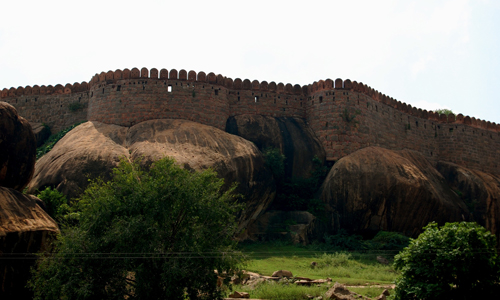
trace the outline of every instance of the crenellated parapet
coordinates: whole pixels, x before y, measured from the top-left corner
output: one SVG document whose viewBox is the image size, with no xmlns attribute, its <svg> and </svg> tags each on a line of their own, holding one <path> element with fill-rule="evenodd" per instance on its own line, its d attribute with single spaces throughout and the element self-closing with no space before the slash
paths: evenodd
<svg viewBox="0 0 500 300">
<path fill-rule="evenodd" d="M 65 85 L 31 86 L 3 89 L 0 95 L 2 100 L 4 99 L 35 95 L 60 95 L 84 92 L 90 90 L 92 86 L 104 83 L 108 84 L 123 80 L 146 79 L 169 81 L 183 81 L 197 83 L 206 83 L 220 86 L 230 90 L 241 91 L 266 92 L 307 97 L 316 92 L 327 90 L 346 90 L 364 94 L 379 102 L 399 110 L 404 113 L 424 119 L 433 120 L 440 123 L 452 123 L 461 124 L 496 132 L 500 132 L 500 124 L 478 119 L 460 114 L 456 115 L 438 115 L 434 112 L 420 109 L 392 98 L 360 82 L 352 81 L 348 79 L 344 80 L 338 78 L 334 80 L 328 79 L 315 82 L 305 86 L 271 82 L 236 78 L 232 79 L 219 74 L 191 71 L 171 69 L 172 70 L 162 69 L 132 68 L 128 69 L 103 72 L 94 75 L 90 81 Z"/>
<path fill-rule="evenodd" d="M 334 161 L 359 149 L 373 145 L 395 150 L 410 149 L 423 153 L 432 163 L 441 159 L 496 174 L 500 174 L 499 155 L 496 149 L 500 149 L 500 125 L 460 114 L 439 115 L 434 112 L 417 108 L 388 96 L 361 82 L 339 79 L 320 80 L 307 85 L 289 84 L 227 77 L 220 74 L 171 69 L 132 68 L 98 73 L 94 75 L 89 82 L 50 86 L 32 86 L 4 89 L 0 93 L 1 100 L 14 105 L 20 114 L 32 122 L 46 123 L 56 131 L 78 122 L 89 120 L 124 126 L 130 126 L 146 120 L 167 118 L 192 120 L 224 130 L 229 116 L 252 114 L 275 117 L 295 117 L 304 119 L 322 142 L 329 160 Z"/>
</svg>

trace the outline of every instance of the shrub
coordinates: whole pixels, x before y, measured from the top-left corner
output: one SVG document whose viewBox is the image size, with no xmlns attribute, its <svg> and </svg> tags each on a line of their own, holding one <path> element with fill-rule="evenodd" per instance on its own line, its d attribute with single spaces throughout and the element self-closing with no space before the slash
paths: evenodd
<svg viewBox="0 0 500 300">
<path fill-rule="evenodd" d="M 223 180 L 218 178 L 214 171 L 192 172 L 179 168 L 172 159 L 165 158 L 154 163 L 149 172 L 141 169 L 138 162 L 130 163 L 123 160 L 114 172 L 110 182 L 92 181 L 76 204 L 80 209 L 78 226 L 64 228 L 54 247 L 54 253 L 41 256 L 30 284 L 35 293 L 35 299 L 209 299 L 220 298 L 222 292 L 217 287 L 217 275 L 214 270 L 231 274 L 240 259 L 232 249 L 234 245 L 232 237 L 236 228 L 235 216 L 239 207 L 233 194 L 234 187 L 225 192 L 221 191 Z"/>
<path fill-rule="evenodd" d="M 326 244 L 330 245 L 334 250 L 353 251 L 360 251 L 368 249 L 367 244 L 363 241 L 362 236 L 358 235 L 349 235 L 345 229 L 340 229 L 338 233 L 334 235 L 326 236 L 324 237 Z"/>
<path fill-rule="evenodd" d="M 56 134 L 51 135 L 43 145 L 37 148 L 36 158 L 38 159 L 40 158 L 51 150 L 52 150 L 53 146 L 61 139 L 70 131 L 77 126 L 83 123 L 84 122 L 80 122 L 80 123 L 75 124 L 62 130 Z"/>
<path fill-rule="evenodd" d="M 449 109 L 437 109 L 432 112 L 434 112 L 440 115 L 443 114 L 445 114 L 447 116 L 452 113 L 453 113 L 453 111 Z"/>
<path fill-rule="evenodd" d="M 85 106 L 81 103 L 79 102 L 73 102 L 75 103 L 70 103 L 68 107 L 71 112 L 76 112 L 76 111 L 81 109 Z"/>
<path fill-rule="evenodd" d="M 396 299 L 478 299 L 492 295 L 499 278 L 499 264 L 498 257 L 495 247 L 496 243 L 495 237 L 481 226 L 475 223 L 448 223 L 440 228 L 434 222 L 424 227 L 425 231 L 416 239 L 412 239 L 408 247 L 395 257 L 394 265 L 397 270 L 401 270 L 401 275 L 396 281 Z"/>
<path fill-rule="evenodd" d="M 46 208 L 47 213 L 55 220 L 59 222 L 63 219 L 65 215 L 69 213 L 70 209 L 69 202 L 65 196 L 57 190 L 50 187 L 47 187 L 36 195 L 40 199 L 44 201 Z"/>
</svg>

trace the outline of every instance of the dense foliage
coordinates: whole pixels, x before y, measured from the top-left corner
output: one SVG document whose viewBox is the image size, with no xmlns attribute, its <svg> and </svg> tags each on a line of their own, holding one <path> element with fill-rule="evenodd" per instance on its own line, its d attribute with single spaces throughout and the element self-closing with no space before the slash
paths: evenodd
<svg viewBox="0 0 500 300">
<path fill-rule="evenodd" d="M 435 110 L 434 111 L 434 112 L 441 115 L 442 114 L 444 114 L 448 116 L 449 114 L 453 113 L 453 111 L 449 109 L 437 109 Z"/>
<path fill-rule="evenodd" d="M 326 244 L 335 250 L 340 251 L 379 251 L 379 253 L 384 253 L 390 256 L 392 256 L 400 251 L 409 244 L 409 238 L 399 233 L 384 231 L 380 231 L 370 240 L 363 240 L 362 236 L 358 235 L 350 235 L 345 229 L 340 229 L 337 234 L 324 237 Z"/>
<path fill-rule="evenodd" d="M 41 146 L 37 148 L 36 158 L 38 159 L 40 158 L 51 150 L 52 150 L 53 146 L 61 139 L 70 131 L 74 128 L 82 123 L 83 122 L 80 122 L 64 129 L 57 133 L 50 136 L 45 143 Z"/>
<path fill-rule="evenodd" d="M 314 215 L 323 210 L 324 204 L 318 199 L 314 197 L 326 176 L 328 169 L 324 166 L 322 161 L 317 157 L 313 157 L 313 170 L 308 178 L 289 178 L 285 173 L 285 161 L 286 157 L 282 154 L 279 149 L 273 148 L 269 148 L 263 151 L 266 164 L 271 170 L 277 185 L 277 192 L 276 197 L 272 205 L 272 209 L 289 211 L 298 210 L 306 210 L 310 212 Z"/>
<path fill-rule="evenodd" d="M 462 223 L 448 223 L 440 229 L 436 223 L 431 223 L 425 227 L 425 231 L 416 239 L 410 240 L 410 245 L 394 258 L 395 268 L 401 271 L 401 275 L 396 281 L 396 299 L 480 299 L 494 294 L 498 287 L 499 277 L 499 261 L 495 247 L 496 243 L 495 236 L 476 223 L 460 222 Z"/>
<path fill-rule="evenodd" d="M 35 293 L 35 299 L 216 299 L 221 297 L 221 292 L 217 287 L 217 275 L 214 271 L 230 273 L 239 261 L 239 256 L 232 250 L 233 244 L 232 237 L 236 227 L 235 216 L 239 207 L 233 194 L 234 188 L 222 193 L 223 181 L 211 170 L 197 173 L 181 169 L 171 159 L 165 158 L 154 163 L 149 171 L 142 170 L 138 163 L 121 162 L 118 168 L 114 170 L 112 180 L 108 182 L 97 180 L 92 182 L 78 201 L 79 213 L 79 225 L 65 228 L 55 244 L 53 253 L 41 256 L 30 285 Z"/>
<path fill-rule="evenodd" d="M 45 203 L 46 211 L 52 218 L 58 222 L 61 222 L 64 218 L 70 211 L 69 201 L 67 199 L 64 194 L 60 193 L 58 190 L 48 187 L 43 190 L 39 192 L 36 196 L 40 199 Z"/>
</svg>

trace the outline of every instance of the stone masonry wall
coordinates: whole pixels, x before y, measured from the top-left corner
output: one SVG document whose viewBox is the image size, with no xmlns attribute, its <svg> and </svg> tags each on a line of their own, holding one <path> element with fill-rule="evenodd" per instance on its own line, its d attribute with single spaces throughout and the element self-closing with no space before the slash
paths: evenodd
<svg viewBox="0 0 500 300">
<path fill-rule="evenodd" d="M 172 118 L 192 120 L 224 130 L 227 117 L 245 114 L 255 114 L 279 117 L 296 117 L 305 119 L 321 141 L 326 151 L 328 160 L 334 161 L 359 149 L 369 146 L 378 146 L 394 150 L 411 149 L 422 153 L 433 163 L 442 160 L 500 175 L 500 125 L 461 115 L 440 115 L 413 107 L 395 100 L 361 83 L 338 79 L 334 81 L 329 79 L 304 86 L 253 80 L 233 79 L 211 73 L 177 70 L 134 68 L 99 73 L 93 76 L 89 83 L 85 82 L 65 85 L 2 89 L 1 99 L 15 106 L 19 113 L 31 122 L 47 123 L 56 132 L 75 123 L 88 120 L 127 126 L 151 119 Z"/>
<path fill-rule="evenodd" d="M 451 115 L 449 118 L 443 115 L 438 118 L 431 113 L 409 107 L 405 104 L 397 103 L 392 100 L 385 103 L 376 100 L 372 97 L 353 88 L 341 88 L 341 81 L 338 88 L 327 87 L 313 89 L 308 99 L 307 112 L 307 121 L 309 125 L 321 140 L 326 150 L 328 160 L 336 160 L 357 150 L 369 146 L 378 146 L 394 150 L 409 149 L 420 152 L 432 163 L 442 160 L 495 174 L 500 174 L 500 133 L 495 123 L 488 126 L 487 122 L 474 120 L 474 127 L 471 118 Z"/>
<path fill-rule="evenodd" d="M 89 98 L 88 84 L 85 82 L 80 83 L 68 84 L 64 87 L 62 85 L 50 86 L 41 86 L 12 88 L 10 90 L 4 89 L 1 94 L 1 101 L 7 102 L 15 107 L 19 114 L 31 122 L 47 124 L 51 129 L 53 133 L 57 132 L 76 123 L 88 120 L 87 113 Z"/>
</svg>

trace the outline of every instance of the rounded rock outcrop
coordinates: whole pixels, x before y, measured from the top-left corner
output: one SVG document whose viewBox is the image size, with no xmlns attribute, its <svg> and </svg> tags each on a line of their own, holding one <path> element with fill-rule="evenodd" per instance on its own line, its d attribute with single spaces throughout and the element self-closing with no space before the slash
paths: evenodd
<svg viewBox="0 0 500 300">
<path fill-rule="evenodd" d="M 243 138 L 232 135 L 213 127 L 185 120 L 163 119 L 142 122 L 129 128 L 116 125 L 110 125 L 92 121 L 81 124 L 70 132 L 54 146 L 52 150 L 37 162 L 35 174 L 28 191 L 34 191 L 51 185 L 70 197 L 75 197 L 85 189 L 89 178 L 102 177 L 106 179 L 110 178 L 111 171 L 123 158 L 130 160 L 141 159 L 141 163 L 147 166 L 165 156 L 173 157 L 178 164 L 187 169 L 200 170 L 211 168 L 224 180 L 227 187 L 236 182 L 238 186 L 236 192 L 244 196 L 245 208 L 240 218 L 240 229 L 245 228 L 265 210 L 274 198 L 276 188 L 271 174 L 265 165 L 262 155 L 255 145 Z"/>
<path fill-rule="evenodd" d="M 321 143 L 317 138 L 312 130 L 300 118 L 286 117 L 274 117 L 259 115 L 251 115 L 245 114 L 231 117 L 227 120 L 226 129 L 227 132 L 240 136 L 254 143 L 262 152 L 267 148 L 275 148 L 280 149 L 281 153 L 285 155 L 285 174 L 291 177 L 304 178 L 310 177 L 311 173 L 314 170 L 313 159 L 316 155 L 321 161 L 325 160 L 325 151 Z"/>
<path fill-rule="evenodd" d="M 409 236 L 417 237 L 425 225 L 432 221 L 442 224 L 446 222 L 467 221 L 471 218 L 469 211 L 463 201 L 453 192 L 439 172 L 419 153 L 407 150 L 393 151 L 376 147 L 367 147 L 342 158 L 333 166 L 321 188 L 321 199 L 325 204 L 330 233 L 342 227 L 349 232 L 370 236 L 381 230 L 400 232 Z"/>
<path fill-rule="evenodd" d="M 469 209 L 475 221 L 497 236 L 497 241 L 500 241 L 500 177 L 473 169 L 469 169 L 452 163 L 439 161 L 437 165 L 437 169 L 444 177 L 450 186 L 465 203 Z"/>
<path fill-rule="evenodd" d="M 0 102 L 0 186 L 11 188 L 20 191 L 28 184 L 33 174 L 36 160 L 36 141 L 30 125 L 28 121 L 18 115 L 16 109 L 8 103 Z"/>
</svg>

